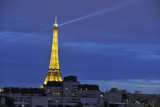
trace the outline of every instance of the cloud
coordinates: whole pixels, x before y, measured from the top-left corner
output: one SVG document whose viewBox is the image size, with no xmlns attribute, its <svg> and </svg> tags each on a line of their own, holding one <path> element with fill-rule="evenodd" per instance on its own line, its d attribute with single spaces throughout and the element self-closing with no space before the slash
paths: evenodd
<svg viewBox="0 0 160 107">
<path fill-rule="evenodd" d="M 160 85 L 147 85 L 139 84 L 138 86 L 138 84 L 135 86 L 142 87 L 147 87 L 151 88 L 152 86 L 152 88 L 157 87 L 155 88 L 160 88 Z"/>
<path fill-rule="evenodd" d="M 0 40 L 2 40 L 12 42 L 21 41 L 27 39 L 35 38 L 36 35 L 34 35 L 31 33 L 22 33 L 18 32 L 6 31 L 1 31 L 0 34 Z"/>
<path fill-rule="evenodd" d="M 74 51 L 81 52 L 79 53 L 84 52 L 92 54 L 110 55 L 127 56 L 125 57 L 129 56 L 131 58 L 142 59 L 146 60 L 144 59 L 151 60 L 160 60 L 160 53 L 159 55 L 160 49 L 160 45 L 147 44 L 143 45 L 145 44 L 130 44 L 132 43 L 124 44 L 110 44 L 106 43 L 106 44 L 101 43 L 89 42 L 71 42 L 69 43 L 63 43 L 64 46 L 68 48 L 74 48 Z"/>
<path fill-rule="evenodd" d="M 123 79 L 119 80 L 101 80 L 97 81 L 93 80 L 82 80 L 82 82 L 80 83 L 97 84 L 101 87 L 99 88 L 104 91 L 107 87 L 107 91 L 108 90 L 111 88 L 128 89 L 126 90 L 130 92 L 134 93 L 133 92 L 138 90 L 143 92 L 144 93 L 156 94 L 160 94 L 159 89 L 160 91 L 160 80 L 156 80 L 140 79 Z"/>
</svg>

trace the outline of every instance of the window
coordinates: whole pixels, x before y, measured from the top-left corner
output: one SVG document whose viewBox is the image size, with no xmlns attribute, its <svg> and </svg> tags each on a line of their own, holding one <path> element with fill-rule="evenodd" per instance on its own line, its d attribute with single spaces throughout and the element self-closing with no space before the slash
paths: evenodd
<svg viewBox="0 0 160 107">
<path fill-rule="evenodd" d="M 103 95 L 100 95 L 101 98 L 103 98 Z"/>
<path fill-rule="evenodd" d="M 0 92 L 4 92 L 4 89 L 2 88 L 0 88 Z"/>
<path fill-rule="evenodd" d="M 51 99 L 49 96 L 48 100 L 50 101 Z"/>
<path fill-rule="evenodd" d="M 56 95 L 60 95 L 60 93 L 56 93 Z"/>
</svg>

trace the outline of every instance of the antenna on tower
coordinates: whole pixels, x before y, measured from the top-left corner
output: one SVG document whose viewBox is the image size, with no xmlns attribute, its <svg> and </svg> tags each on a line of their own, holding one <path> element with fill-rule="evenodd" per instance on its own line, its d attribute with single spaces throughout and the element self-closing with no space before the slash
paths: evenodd
<svg viewBox="0 0 160 107">
<path fill-rule="evenodd" d="M 57 16 L 55 16 L 55 24 L 57 24 Z"/>
</svg>

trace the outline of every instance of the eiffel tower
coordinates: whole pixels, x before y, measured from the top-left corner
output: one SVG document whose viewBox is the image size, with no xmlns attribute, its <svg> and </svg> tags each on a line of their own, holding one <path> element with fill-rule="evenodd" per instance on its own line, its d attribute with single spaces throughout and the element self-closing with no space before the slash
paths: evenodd
<svg viewBox="0 0 160 107">
<path fill-rule="evenodd" d="M 50 62 L 49 69 L 47 73 L 47 76 L 45 80 L 44 84 L 45 86 L 48 82 L 49 81 L 62 81 L 61 74 L 59 67 L 59 63 L 58 50 L 58 31 L 57 16 L 55 19 L 55 23 L 53 27 L 53 37 L 52 48 Z"/>
</svg>

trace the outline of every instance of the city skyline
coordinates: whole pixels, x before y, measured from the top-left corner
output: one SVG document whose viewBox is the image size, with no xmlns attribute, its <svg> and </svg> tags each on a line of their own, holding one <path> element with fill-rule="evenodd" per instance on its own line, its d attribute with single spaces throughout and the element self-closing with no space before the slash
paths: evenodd
<svg viewBox="0 0 160 107">
<path fill-rule="evenodd" d="M 76 75 L 81 83 L 99 84 L 101 89 L 103 90 L 116 87 L 117 88 L 127 89 L 132 92 L 138 90 L 144 93 L 160 94 L 160 78 L 159 80 L 160 72 L 160 53 L 159 55 L 160 49 L 159 25 L 158 1 L 147 0 L 139 2 L 130 6 L 121 8 L 116 10 L 93 17 L 65 25 L 59 27 L 59 46 L 60 68 L 62 77 L 70 75 Z M 51 49 L 52 41 L 52 27 L 54 23 L 54 17 L 58 15 L 58 23 L 63 23 L 82 16 L 125 3 L 125 1 L 113 0 L 115 1 L 101 2 L 97 6 L 97 1 L 92 1 L 92 5 L 89 0 L 85 2 L 81 1 L 73 1 L 61 3 L 57 1 L 55 2 L 51 1 L 45 2 L 40 1 L 38 5 L 37 2 L 8 2 L 6 0 L 0 10 L 1 14 L 0 21 L 1 22 L 0 29 L 0 44 L 1 48 L 0 57 L 0 87 L 8 86 L 29 87 L 40 87 L 44 81 L 48 70 Z"/>
</svg>

